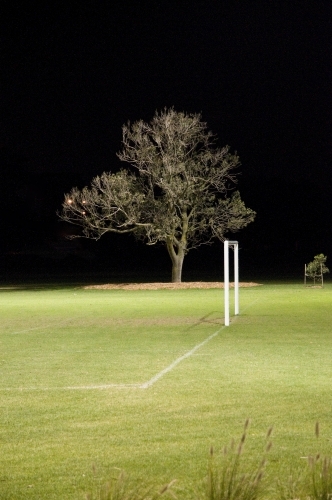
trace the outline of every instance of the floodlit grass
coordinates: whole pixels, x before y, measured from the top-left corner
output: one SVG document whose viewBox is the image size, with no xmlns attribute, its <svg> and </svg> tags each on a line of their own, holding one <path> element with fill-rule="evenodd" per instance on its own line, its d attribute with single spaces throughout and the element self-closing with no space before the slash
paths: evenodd
<svg viewBox="0 0 332 500">
<path fill-rule="evenodd" d="M 216 455 L 232 437 L 237 438 L 247 417 L 251 420 L 246 437 L 244 468 L 259 463 L 264 453 L 266 431 L 273 425 L 272 446 L 262 482 L 266 497 L 278 498 L 277 479 L 294 476 L 293 487 L 299 474 L 306 469 L 306 456 L 331 456 L 332 358 L 332 286 L 328 283 L 324 289 L 306 289 L 300 285 L 269 284 L 261 287 L 240 289 L 240 316 L 232 320 L 230 328 L 223 328 L 223 296 L 221 290 L 179 290 L 139 291 L 85 290 L 77 288 L 0 291 L 0 360 L 1 368 L 0 499 L 79 499 L 89 492 L 92 498 L 98 498 L 101 485 L 106 484 L 115 467 L 125 471 L 138 481 L 159 486 L 177 480 L 173 488 L 178 498 L 194 498 L 201 482 L 208 475 L 209 449 L 213 445 Z M 315 437 L 314 429 L 316 421 L 320 421 L 320 438 Z M 198 350 L 193 349 L 211 336 Z"/>
</svg>

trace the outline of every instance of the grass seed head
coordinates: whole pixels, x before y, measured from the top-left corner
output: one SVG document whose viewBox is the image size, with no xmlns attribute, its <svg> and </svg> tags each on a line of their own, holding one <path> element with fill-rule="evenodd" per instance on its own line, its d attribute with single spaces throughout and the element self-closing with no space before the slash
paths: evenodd
<svg viewBox="0 0 332 500">
<path fill-rule="evenodd" d="M 271 449 L 272 447 L 272 442 L 271 441 L 267 444 L 266 449 L 267 454 Z"/>
<path fill-rule="evenodd" d="M 268 430 L 266 437 L 266 439 L 269 439 L 270 435 L 271 436 L 273 429 L 272 425 Z"/>
<path fill-rule="evenodd" d="M 159 495 L 162 495 L 169 490 L 176 481 L 175 479 L 173 480 L 169 483 L 168 483 L 162 487 L 160 491 L 159 490 Z"/>
</svg>

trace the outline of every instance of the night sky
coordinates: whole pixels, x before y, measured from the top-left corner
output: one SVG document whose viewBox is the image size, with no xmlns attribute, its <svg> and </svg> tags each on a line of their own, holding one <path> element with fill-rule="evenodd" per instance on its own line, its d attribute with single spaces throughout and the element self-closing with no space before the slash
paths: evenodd
<svg viewBox="0 0 332 500">
<path fill-rule="evenodd" d="M 176 110 L 202 114 L 202 119 L 217 136 L 219 146 L 229 145 L 239 154 L 242 164 L 238 187 L 246 204 L 258 212 L 256 221 L 233 237 L 240 241 L 244 274 L 253 279 L 260 274 L 280 276 L 290 271 L 301 280 L 303 265 L 319 253 L 327 254 L 332 268 L 332 119 L 332 3 L 328 1 L 254 1 L 124 1 L 118 2 L 64 2 L 60 7 L 26 1 L 5 3 L 2 8 L 2 66 L 0 150 L 1 171 L 0 276 L 7 279 L 15 274 L 85 270 L 121 275 L 153 267 L 156 279 L 169 278 L 170 262 L 165 249 L 150 248 L 125 237 L 108 236 L 98 243 L 80 240 L 70 243 L 64 238 L 67 228 L 57 220 L 56 211 L 60 209 L 63 196 L 73 186 L 84 187 L 94 175 L 121 167 L 115 153 L 121 149 L 121 126 L 128 121 L 151 120 L 156 110 L 174 106 Z M 184 265 L 184 279 L 212 279 L 222 257 L 221 244 L 190 252 Z"/>
</svg>

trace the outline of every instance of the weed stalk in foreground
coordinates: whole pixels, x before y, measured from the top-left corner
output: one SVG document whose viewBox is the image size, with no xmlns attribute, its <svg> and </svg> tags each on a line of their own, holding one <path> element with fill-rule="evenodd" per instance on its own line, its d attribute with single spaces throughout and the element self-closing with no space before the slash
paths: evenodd
<svg viewBox="0 0 332 500">
<path fill-rule="evenodd" d="M 308 459 L 308 463 L 310 468 L 311 476 L 311 498 L 315 500 L 332 500 L 332 459 L 329 457 L 322 457 L 318 452 L 315 457 L 309 455 Z M 315 434 L 318 439 L 319 437 L 319 424 L 317 421 L 315 428 Z"/>
<path fill-rule="evenodd" d="M 241 458 L 247 435 L 247 431 L 249 424 L 249 420 L 247 419 L 244 427 L 244 431 L 240 440 L 236 448 L 234 441 L 232 441 L 229 450 L 225 447 L 223 451 L 223 465 L 220 467 L 216 466 L 214 459 L 214 451 L 211 447 L 208 475 L 207 500 L 254 500 L 258 497 L 265 466 L 266 462 L 266 455 L 272 445 L 269 441 L 266 447 L 263 458 L 259 464 L 253 471 L 247 473 L 241 472 Z M 269 439 L 273 428 L 270 428 L 267 434 L 267 441 Z"/>
<path fill-rule="evenodd" d="M 320 453 L 316 453 L 315 455 L 308 456 L 308 461 L 309 471 L 298 472 L 296 476 L 292 475 L 289 479 L 288 483 L 283 482 L 279 479 L 278 483 L 279 495 L 280 500 L 298 499 L 313 500 L 332 500 L 332 459 L 329 457 L 322 457 Z M 315 433 L 317 440 L 319 437 L 319 423 L 317 422 L 315 426 Z"/>
</svg>

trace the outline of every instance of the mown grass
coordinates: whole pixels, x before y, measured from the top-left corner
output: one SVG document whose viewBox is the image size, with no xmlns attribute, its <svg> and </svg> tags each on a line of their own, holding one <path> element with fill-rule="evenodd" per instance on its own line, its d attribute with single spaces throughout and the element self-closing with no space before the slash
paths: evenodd
<svg viewBox="0 0 332 500">
<path fill-rule="evenodd" d="M 233 437 L 237 437 L 247 416 L 251 419 L 246 442 L 244 470 L 259 462 L 264 452 L 266 430 L 273 426 L 273 446 L 269 453 L 264 479 L 267 497 L 277 498 L 277 478 L 295 477 L 306 468 L 306 456 L 330 456 L 332 431 L 331 352 L 332 286 L 328 284 L 324 289 L 305 289 L 302 285 L 269 285 L 241 290 L 241 315 L 227 328 L 223 328 L 223 296 L 220 290 L 111 291 L 85 290 L 79 288 L 4 291 L 0 292 L 1 408 L 0 498 L 65 499 L 83 498 L 86 493 L 96 497 L 116 466 L 144 484 L 162 485 L 176 479 L 174 490 L 178 498 L 193 498 L 200 483 L 208 475 L 209 450 L 212 445 L 216 454 Z M 217 335 L 146 389 L 139 387 L 218 330 Z M 313 429 L 318 420 L 321 427 L 320 439 L 315 438 Z M 108 388 L 91 388 L 100 385 Z"/>
</svg>

